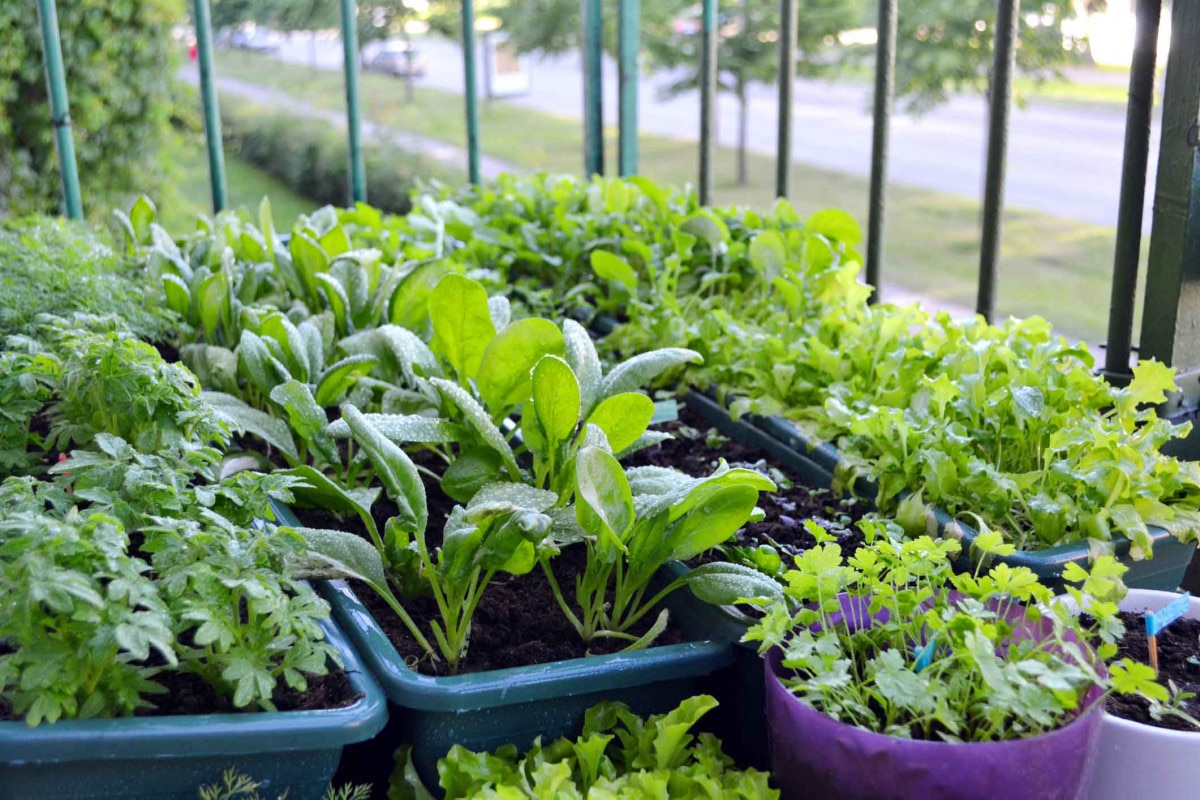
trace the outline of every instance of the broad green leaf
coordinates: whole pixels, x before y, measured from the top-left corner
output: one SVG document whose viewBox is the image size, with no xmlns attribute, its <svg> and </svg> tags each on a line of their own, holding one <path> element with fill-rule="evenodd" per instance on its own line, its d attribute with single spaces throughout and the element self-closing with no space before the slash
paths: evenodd
<svg viewBox="0 0 1200 800">
<path fill-rule="evenodd" d="M 551 321 L 539 318 L 528 318 L 511 324 L 492 339 L 483 355 L 476 378 L 479 393 L 493 414 L 499 414 L 529 399 L 531 375 L 534 366 L 547 355 L 562 356 L 565 347 L 562 333 Z"/>
<path fill-rule="evenodd" d="M 138 243 L 143 245 L 150 240 L 150 226 L 157 220 L 157 211 L 153 202 L 145 195 L 140 195 L 134 203 L 129 214 L 129 220 Z"/>
<path fill-rule="evenodd" d="M 217 391 L 235 393 L 239 392 L 238 379 L 238 355 L 228 348 L 202 344 L 188 344 L 180 348 L 180 359 L 198 378 L 202 386 Z"/>
<path fill-rule="evenodd" d="M 716 605 L 731 605 L 742 599 L 764 598 L 783 601 L 783 590 L 778 582 L 750 567 L 726 562 L 712 562 L 689 570 L 683 578 L 695 596 L 705 602 Z"/>
<path fill-rule="evenodd" d="M 479 490 L 467 505 L 467 512 L 489 504 L 509 504 L 515 507 L 530 509 L 539 512 L 547 511 L 557 503 L 559 498 L 556 493 L 520 483 L 498 482 L 486 485 Z"/>
<path fill-rule="evenodd" d="M 351 241 L 345 229 L 338 225 L 325 232 L 319 239 L 320 246 L 330 260 L 334 259 L 347 252 L 351 249 Z"/>
<path fill-rule="evenodd" d="M 228 279 L 224 273 L 219 271 L 206 277 L 200 285 L 197 294 L 197 300 L 200 319 L 208 341 L 212 342 L 216 340 L 218 327 L 222 321 L 229 319 L 228 307 L 229 301 Z"/>
<path fill-rule="evenodd" d="M 633 268 L 624 258 L 604 250 L 592 250 L 590 257 L 590 265 L 598 277 L 608 281 L 618 283 L 631 293 L 636 291 L 638 282 L 637 273 Z"/>
<path fill-rule="evenodd" d="M 563 360 L 555 356 L 546 356 L 537 363 L 533 371 L 532 386 L 533 412 L 546 436 L 555 444 L 566 440 L 573 434 L 578 423 L 581 409 L 581 394 L 579 384 L 569 365 Z"/>
<path fill-rule="evenodd" d="M 468 425 L 475 429 L 485 443 L 499 454 L 506 469 L 513 480 L 519 479 L 520 473 L 512 450 L 504 436 L 492 421 L 483 407 L 463 389 L 454 382 L 440 378 L 432 378 L 431 382 L 459 409 Z"/>
<path fill-rule="evenodd" d="M 298 457 L 290 428 L 283 421 L 250 406 L 238 398 L 221 392 L 205 391 L 200 395 L 217 413 L 219 417 L 236 430 L 254 435 L 281 451 L 294 462 Z"/>
<path fill-rule="evenodd" d="M 392 323 L 422 335 L 428 330 L 430 320 L 429 305 L 430 296 L 434 288 L 450 269 L 445 262 L 439 260 L 426 263 L 419 266 L 406 276 L 392 295 L 388 308 L 388 320 Z"/>
<path fill-rule="evenodd" d="M 757 233 L 749 246 L 749 259 L 751 263 L 761 276 L 768 279 L 772 279 L 783 274 L 787 264 L 787 246 L 779 231 L 768 230 Z"/>
<path fill-rule="evenodd" d="M 648 396 L 635 392 L 624 392 L 604 398 L 588 418 L 587 422 L 600 428 L 605 434 L 613 451 L 618 453 L 630 446 L 645 432 L 655 411 L 655 404 Z"/>
<path fill-rule="evenodd" d="M 441 377 L 441 372 L 436 357 L 426 344 L 412 331 L 396 325 L 383 325 L 375 331 L 381 342 L 392 355 L 400 372 L 410 384 L 415 385 L 418 377 Z"/>
<path fill-rule="evenodd" d="M 315 394 L 316 402 L 323 407 L 329 407 L 337 404 L 358 381 L 369 373 L 376 363 L 376 359 L 368 355 L 357 355 L 345 358 L 331 366 L 320 376 Z"/>
<path fill-rule="evenodd" d="M 603 380 L 598 394 L 598 398 L 606 398 L 616 394 L 637 390 L 667 369 L 686 363 L 701 363 L 702 359 L 699 353 L 689 349 L 679 348 L 663 348 L 640 354 L 626 360 L 613 369 Z"/>
<path fill-rule="evenodd" d="M 805 224 L 805 230 L 809 233 L 819 234 L 831 240 L 853 246 L 861 242 L 862 238 L 861 230 L 854 218 L 845 212 L 837 209 L 826 209 L 815 213 L 809 217 Z"/>
<path fill-rule="evenodd" d="M 451 274 L 443 277 L 429 296 L 429 313 L 434 333 L 430 345 L 431 349 L 451 365 L 461 382 L 476 376 L 487 348 L 496 334 L 491 318 L 486 291 L 479 283 L 460 275 Z"/>
<path fill-rule="evenodd" d="M 602 542 L 607 542 L 608 546 L 617 550 L 625 551 L 624 538 L 634 525 L 634 507 L 629 485 L 622 468 L 613 456 L 596 447 L 583 447 L 576 457 L 576 514 L 579 525 Z"/>
<path fill-rule="evenodd" d="M 679 226 L 681 231 L 696 237 L 706 242 L 710 248 L 715 250 L 728 241 L 729 235 L 728 229 L 723 222 L 710 212 L 706 211 L 700 211 L 687 218 Z"/>
<path fill-rule="evenodd" d="M 460 503 L 467 503 L 482 487 L 502 480 L 504 475 L 504 466 L 500 455 L 496 450 L 486 447 L 472 447 L 463 452 L 453 461 L 443 474 L 441 481 L 442 490 L 450 497 Z"/>
<path fill-rule="evenodd" d="M 350 301 L 341 283 L 329 274 L 321 273 L 316 276 L 317 285 L 326 298 L 329 306 L 334 315 L 337 329 L 343 336 L 353 332 L 353 325 L 350 317 L 352 310 Z"/>
<path fill-rule="evenodd" d="M 489 309 L 493 324 L 497 332 L 501 332 L 511 323 L 511 307 L 510 302 L 507 297 L 500 295 L 494 296 L 488 298 Z"/>
<path fill-rule="evenodd" d="M 730 539 L 749 519 L 758 501 L 758 490 L 748 485 L 735 485 L 721 488 L 709 495 L 678 522 L 669 537 L 672 549 L 669 558 L 677 560 L 686 561 Z"/>
<path fill-rule="evenodd" d="M 377 527 L 370 510 L 370 504 L 363 502 L 364 497 L 347 491 L 321 472 L 308 465 L 304 465 L 279 473 L 283 475 L 299 478 L 303 483 L 292 488 L 293 495 L 299 503 L 341 514 L 355 514 L 362 520 L 375 543 L 382 544 Z"/>
<path fill-rule="evenodd" d="M 590 410 L 596 401 L 599 393 L 602 379 L 602 367 L 595 345 L 586 329 L 574 320 L 565 319 L 562 326 L 566 350 L 565 359 L 579 383 L 581 399 L 581 405 L 584 410 Z"/>
<path fill-rule="evenodd" d="M 162 277 L 162 285 L 165 296 L 166 306 L 186 321 L 191 308 L 191 300 L 190 291 L 183 279 L 172 273 L 164 273 Z"/>
<path fill-rule="evenodd" d="M 316 401 L 309 386 L 298 381 L 291 380 L 277 386 L 270 392 L 270 399 L 284 409 L 288 416 L 290 426 L 302 439 L 309 443 L 310 448 L 326 462 L 331 464 L 340 462 L 341 457 L 336 446 L 325 432 L 325 428 L 328 422 L 325 410 Z"/>
<path fill-rule="evenodd" d="M 364 419 L 383 435 L 395 443 L 441 443 L 458 441 L 462 432 L 447 421 L 430 417 L 417 415 L 373 414 L 363 414 Z M 345 420 L 340 419 L 328 425 L 327 432 L 335 438 L 346 438 L 351 435 L 349 427 Z"/>
<path fill-rule="evenodd" d="M 283 351 L 284 363 L 298 380 L 307 382 L 315 367 L 320 365 L 312 365 L 309 358 L 307 342 L 297 327 L 284 315 L 279 312 L 263 316 L 258 331 L 259 335 L 270 337 L 278 343 Z"/>
<path fill-rule="evenodd" d="M 366 451 L 388 496 L 398 507 L 397 517 L 404 529 L 420 535 L 424 533 L 427 523 L 428 509 L 424 486 L 419 473 L 408 455 L 369 424 L 358 409 L 351 405 L 343 407 L 343 419 L 347 421 L 352 435 L 357 443 Z"/>
<path fill-rule="evenodd" d="M 327 272 L 328 266 L 328 258 L 318 243 L 306 233 L 296 231 L 290 236 L 289 247 L 293 266 L 306 293 L 306 302 L 312 307 L 318 302 L 320 294 L 317 275 Z"/>
<path fill-rule="evenodd" d="M 304 538 L 310 557 L 315 556 L 318 563 L 306 563 L 296 569 L 300 577 L 351 578 L 361 579 L 380 587 L 385 587 L 387 580 L 381 555 L 374 545 L 356 534 L 334 530 L 301 527 L 293 529 Z"/>
<path fill-rule="evenodd" d="M 274 386 L 291 379 L 291 376 L 284 365 L 273 356 L 261 337 L 247 330 L 243 330 L 237 350 L 240 371 L 247 381 L 264 395 L 268 395 Z"/>
</svg>

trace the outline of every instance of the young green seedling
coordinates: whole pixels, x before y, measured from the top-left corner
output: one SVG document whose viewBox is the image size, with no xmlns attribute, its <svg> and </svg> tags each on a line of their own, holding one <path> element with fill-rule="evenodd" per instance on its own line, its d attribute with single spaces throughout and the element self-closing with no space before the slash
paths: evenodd
<svg viewBox="0 0 1200 800">
<path fill-rule="evenodd" d="M 576 614 L 567 602 L 548 558 L 541 563 L 561 608 L 585 642 L 590 644 L 596 636 L 627 640 L 631 650 L 647 646 L 667 627 L 668 615 L 665 608 L 648 631 L 639 637 L 630 630 L 665 597 L 685 583 L 692 583 L 700 595 L 712 596 L 719 592 L 737 597 L 779 592 L 773 582 L 750 569 L 728 564 L 707 565 L 651 594 L 650 586 L 657 569 L 670 560 L 687 560 L 727 540 L 755 514 L 759 492 L 775 490 L 774 483 L 755 471 L 729 468 L 724 462 L 708 478 L 693 478 L 674 470 L 649 467 L 631 469 L 628 475 L 604 446 L 587 445 L 577 453 L 575 469 L 575 518 L 588 558 L 584 574 L 577 578 L 574 595 L 581 613 Z"/>
</svg>

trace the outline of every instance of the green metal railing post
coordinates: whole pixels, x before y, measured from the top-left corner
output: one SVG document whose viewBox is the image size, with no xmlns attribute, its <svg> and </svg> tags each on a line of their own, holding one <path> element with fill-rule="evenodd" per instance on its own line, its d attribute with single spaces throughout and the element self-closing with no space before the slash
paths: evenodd
<svg viewBox="0 0 1200 800">
<path fill-rule="evenodd" d="M 1181 395 L 1170 404 L 1195 406 L 1200 398 L 1200 271 L 1200 61 L 1195 54 L 1196 43 L 1200 41 L 1200 3 L 1177 0 L 1172 5 L 1171 45 L 1167 61 L 1163 104 L 1163 115 L 1147 275 L 1145 304 L 1142 322 L 1139 359 L 1154 358 L 1176 368 Z"/>
<path fill-rule="evenodd" d="M 994 38 L 994 61 L 992 70 L 982 225 L 980 270 L 976 311 L 989 321 L 994 318 L 996 301 L 996 276 L 1000 251 L 1006 161 L 1012 94 L 1012 75 L 1014 67 L 1019 15 L 1019 0 L 998 0 Z"/>
<path fill-rule="evenodd" d="M 776 179 L 776 197 L 786 198 L 789 194 L 792 163 L 792 121 L 796 74 L 797 10 L 797 0 L 781 0 L 780 53 L 778 80 L 778 123 Z"/>
<path fill-rule="evenodd" d="M 1134 48 L 1131 66 L 1113 274 L 1104 373 L 1111 380 L 1121 382 L 1129 378 L 1137 278 L 1139 265 L 1154 90 L 1157 46 L 1160 24 L 1162 0 L 1138 0 Z"/>
<path fill-rule="evenodd" d="M 51 106 L 51 111 L 62 182 L 65 214 L 70 218 L 77 219 L 83 216 L 79 181 L 71 128 L 69 105 L 57 18 L 55 0 L 38 0 L 46 78 Z"/>
<path fill-rule="evenodd" d="M 640 0 L 619 0 L 618 13 L 618 109 L 619 113 L 618 172 L 621 177 L 632 176 L 638 173 L 638 87 L 639 77 L 638 66 L 639 46 Z"/>
<path fill-rule="evenodd" d="M 462 0 L 462 22 L 464 73 L 464 87 L 467 135 L 468 173 L 470 183 L 477 185 L 481 182 L 480 169 L 479 116 L 477 98 L 476 63 L 477 57 L 473 0 Z"/>
<path fill-rule="evenodd" d="M 356 14 L 358 9 L 355 0 L 340 0 L 344 63 L 344 74 L 347 110 L 348 141 L 350 165 L 350 203 L 366 202 L 366 178 L 362 147 L 360 107 L 358 88 L 358 44 Z"/>
<path fill-rule="evenodd" d="M 604 168 L 603 96 L 602 91 L 603 35 L 602 0 L 582 0 L 582 16 L 584 112 L 584 176 L 603 175 Z"/>
<path fill-rule="evenodd" d="M 878 11 L 873 120 L 872 158 L 869 191 L 869 209 L 866 257 L 866 281 L 875 288 L 870 302 L 879 302 L 882 295 L 882 274 L 886 205 L 886 187 L 891 116 L 894 103 L 895 52 L 897 33 L 897 0 L 878 0 Z"/>
<path fill-rule="evenodd" d="M 700 135 L 698 192 L 701 205 L 709 205 L 712 201 L 715 146 L 715 130 L 717 66 L 718 55 L 717 42 L 717 0 L 703 0 L 702 9 L 700 95 Z"/>
<path fill-rule="evenodd" d="M 221 126 L 215 79 L 210 11 L 208 0 L 193 0 L 193 18 L 197 42 L 197 50 L 206 142 L 209 167 L 213 210 L 218 213 L 226 208 L 226 189 Z"/>
</svg>

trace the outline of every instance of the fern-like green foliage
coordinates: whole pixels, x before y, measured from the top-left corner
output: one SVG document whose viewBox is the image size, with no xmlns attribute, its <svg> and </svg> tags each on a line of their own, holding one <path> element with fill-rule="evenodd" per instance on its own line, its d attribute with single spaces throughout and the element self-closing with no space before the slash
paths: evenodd
<svg viewBox="0 0 1200 800">
<path fill-rule="evenodd" d="M 133 260 L 117 254 L 105 235 L 93 231 L 81 223 L 46 218 L 11 219 L 0 225 L 0 340 L 9 335 L 29 332 L 37 316 L 43 313 L 66 315 L 78 312 L 100 315 L 114 314 L 122 318 L 131 331 L 146 341 L 162 341 L 172 326 L 170 314 L 144 306 L 139 267 Z"/>
</svg>

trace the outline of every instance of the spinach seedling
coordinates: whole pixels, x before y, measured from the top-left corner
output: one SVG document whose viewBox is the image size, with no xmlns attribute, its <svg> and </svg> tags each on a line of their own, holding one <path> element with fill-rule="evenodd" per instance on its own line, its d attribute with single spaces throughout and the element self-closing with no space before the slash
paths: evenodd
<svg viewBox="0 0 1200 800">
<path fill-rule="evenodd" d="M 738 529 L 756 515 L 759 492 L 775 490 L 774 483 L 754 470 L 732 469 L 723 462 L 709 477 L 696 479 L 672 469 L 649 467 L 631 469 L 627 475 L 615 458 L 601 446 L 591 445 L 581 448 L 575 463 L 575 519 L 588 556 L 585 571 L 576 581 L 574 596 L 581 613 L 576 614 L 567 602 L 548 557 L 541 562 L 560 607 L 586 643 L 599 636 L 627 640 L 631 650 L 647 646 L 667 627 L 668 615 L 664 608 L 648 632 L 639 637 L 629 631 L 672 591 L 687 583 L 707 599 L 719 592 L 737 597 L 757 596 L 764 592 L 779 594 L 774 582 L 751 569 L 729 564 L 710 564 L 696 570 L 647 596 L 655 572 L 669 560 L 688 560 L 729 539 Z"/>
</svg>

